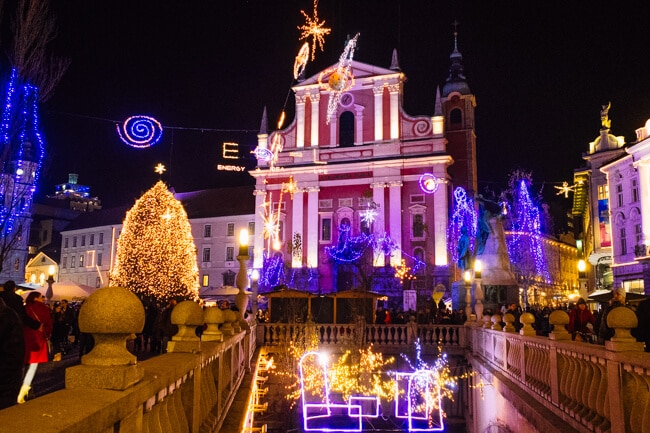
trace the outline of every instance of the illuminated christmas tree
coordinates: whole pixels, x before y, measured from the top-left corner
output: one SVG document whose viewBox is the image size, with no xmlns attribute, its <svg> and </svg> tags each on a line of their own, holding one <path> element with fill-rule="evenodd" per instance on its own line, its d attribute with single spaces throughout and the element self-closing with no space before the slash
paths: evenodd
<svg viewBox="0 0 650 433">
<path fill-rule="evenodd" d="M 170 192 L 164 182 L 160 181 L 140 197 L 127 213 L 121 233 L 118 240 L 116 265 L 110 276 L 111 285 L 126 287 L 144 300 L 149 301 L 158 300 L 165 301 L 171 298 L 196 299 L 198 295 L 198 270 L 195 247 L 190 224 L 183 206 Z"/>
</svg>

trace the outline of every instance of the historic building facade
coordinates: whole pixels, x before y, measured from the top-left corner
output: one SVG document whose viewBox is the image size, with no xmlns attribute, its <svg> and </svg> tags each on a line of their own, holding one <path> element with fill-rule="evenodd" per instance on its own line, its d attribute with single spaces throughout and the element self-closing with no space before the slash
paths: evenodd
<svg viewBox="0 0 650 433">
<path fill-rule="evenodd" d="M 626 148 L 624 154 L 604 165 L 600 169 L 606 176 L 611 198 L 609 203 L 612 226 L 612 247 L 613 263 L 612 263 L 614 286 L 625 288 L 627 292 L 646 293 L 650 288 L 650 120 L 645 126 L 636 130 L 637 136 L 636 143 Z"/>
<path fill-rule="evenodd" d="M 296 103 L 294 120 L 286 127 L 268 134 L 264 122 L 258 138 L 258 167 L 249 173 L 256 179 L 256 227 L 264 228 L 264 234 L 255 237 L 255 269 L 267 268 L 269 259 L 279 258 L 290 265 L 295 288 L 324 293 L 349 289 L 388 290 L 395 279 L 393 268 L 414 267 L 420 260 L 427 266 L 417 270 L 416 288 L 430 291 L 437 284 L 449 285 L 452 278 L 447 245 L 447 230 L 451 193 L 456 186 L 462 186 L 473 194 L 476 189 L 476 170 L 474 120 L 475 101 L 462 72 L 462 56 L 455 48 L 451 56 L 450 74 L 441 92 L 436 92 L 434 116 L 411 116 L 402 109 L 403 89 L 406 77 L 397 64 L 396 52 L 388 69 L 352 60 L 346 78 L 341 86 L 336 65 L 300 82 L 293 87 Z M 354 243 L 364 236 L 372 236 L 373 242 L 371 278 L 351 262 L 355 259 Z M 388 239 L 392 249 L 376 246 Z"/>
</svg>

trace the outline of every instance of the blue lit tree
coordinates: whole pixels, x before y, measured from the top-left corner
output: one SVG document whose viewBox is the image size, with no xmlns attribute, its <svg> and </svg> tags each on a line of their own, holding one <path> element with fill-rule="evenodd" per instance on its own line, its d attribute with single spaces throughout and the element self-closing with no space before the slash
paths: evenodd
<svg viewBox="0 0 650 433">
<path fill-rule="evenodd" d="M 508 239 L 508 251 L 511 262 L 523 286 L 524 303 L 528 304 L 528 289 L 534 286 L 550 284 L 550 275 L 546 263 L 542 239 L 542 216 L 540 210 L 539 200 L 534 200 L 531 196 L 530 190 L 531 186 L 531 174 L 517 170 L 510 175 L 508 183 L 509 188 L 504 194 L 510 205 L 509 219 L 507 221 L 506 228 L 511 234 Z"/>
<path fill-rule="evenodd" d="M 4 93 L 0 129 L 0 274 L 10 265 L 12 274 L 19 276 L 23 274 L 27 253 L 26 249 L 33 197 L 39 177 L 45 151 L 45 145 L 38 119 L 38 103 L 47 99 L 52 93 L 68 65 L 68 61 L 51 55 L 48 51 L 48 46 L 56 34 L 55 22 L 49 11 L 49 2 L 45 0 L 18 0 L 11 21 L 11 37 L 6 40 L 5 51 L 9 53 L 6 60 L 10 67 L 3 70 L 5 77 Z"/>
</svg>

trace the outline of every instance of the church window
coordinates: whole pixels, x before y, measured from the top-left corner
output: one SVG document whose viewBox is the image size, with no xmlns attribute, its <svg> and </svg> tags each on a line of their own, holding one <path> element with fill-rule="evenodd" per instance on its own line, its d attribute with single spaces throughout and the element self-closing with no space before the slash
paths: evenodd
<svg viewBox="0 0 650 433">
<path fill-rule="evenodd" d="M 456 108 L 450 112 L 450 116 L 449 116 L 451 125 L 452 124 L 461 124 L 462 122 L 462 113 L 460 109 Z"/>
<path fill-rule="evenodd" d="M 353 113 L 349 111 L 346 111 L 341 114 L 340 118 L 339 127 L 339 141 L 340 147 L 350 147 L 354 146 L 354 117 Z"/>
</svg>

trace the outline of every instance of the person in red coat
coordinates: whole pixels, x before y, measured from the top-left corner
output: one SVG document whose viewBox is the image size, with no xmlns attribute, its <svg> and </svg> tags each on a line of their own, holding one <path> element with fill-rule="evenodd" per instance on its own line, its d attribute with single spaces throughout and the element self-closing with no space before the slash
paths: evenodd
<svg viewBox="0 0 650 433">
<path fill-rule="evenodd" d="M 17 400 L 19 404 L 25 403 L 25 399 L 31 388 L 31 384 L 37 369 L 39 363 L 44 363 L 48 362 L 48 346 L 47 341 L 52 332 L 52 322 L 49 308 L 44 303 L 44 297 L 41 293 L 35 292 L 31 292 L 26 299 L 25 312 L 32 318 L 41 323 L 39 329 L 24 328 L 25 349 L 24 362 L 28 367 Z"/>
<path fill-rule="evenodd" d="M 587 306 L 584 299 L 580 298 L 577 303 L 576 307 L 571 310 L 569 314 L 569 324 L 567 329 L 572 336 L 572 339 L 575 340 L 577 335 L 580 335 L 582 341 L 589 341 L 593 332 L 594 327 L 596 320 L 592 313 Z M 591 327 L 586 325 L 591 324 Z"/>
</svg>

